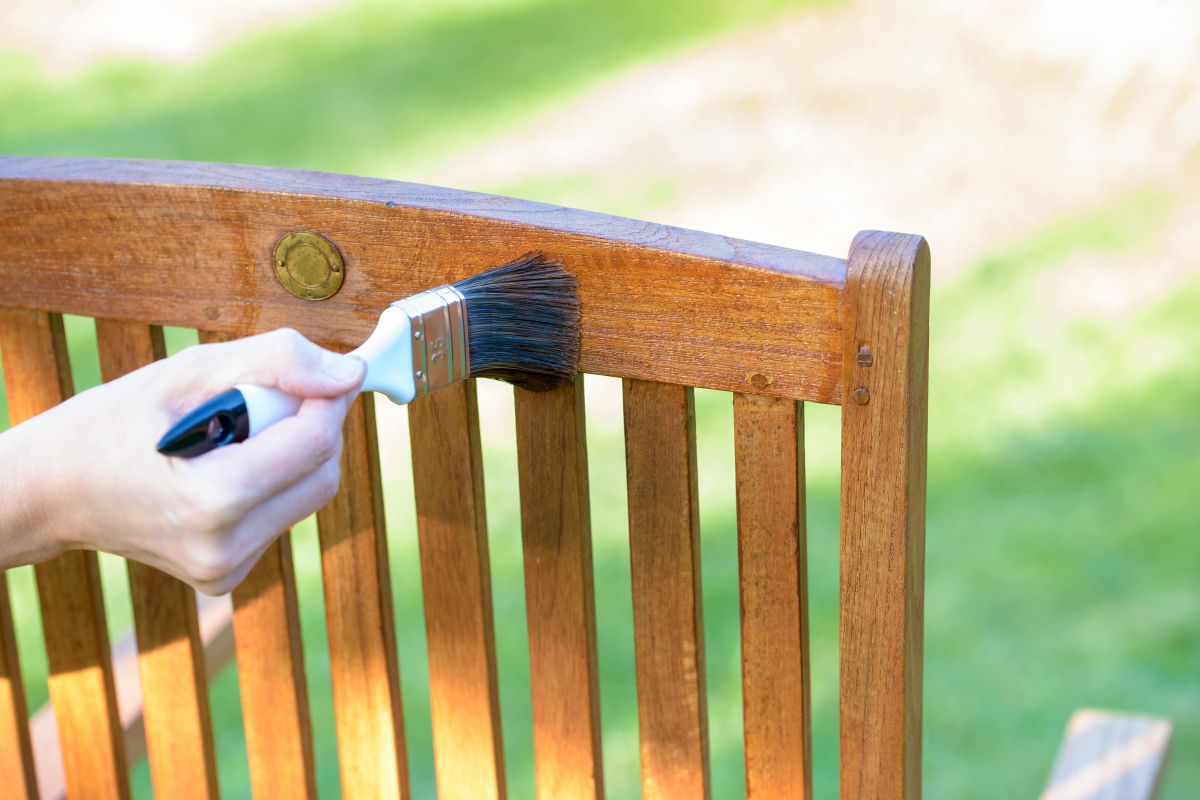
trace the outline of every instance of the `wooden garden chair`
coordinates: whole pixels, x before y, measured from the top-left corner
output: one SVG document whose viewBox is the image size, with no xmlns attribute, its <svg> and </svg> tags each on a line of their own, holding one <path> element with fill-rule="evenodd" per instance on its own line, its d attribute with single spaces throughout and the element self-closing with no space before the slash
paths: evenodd
<svg viewBox="0 0 1200 800">
<path fill-rule="evenodd" d="M 252 167 L 129 161 L 5 158 L 0 161 L 0 346 L 13 425 L 60 402 L 72 392 L 60 314 L 94 316 L 105 380 L 163 356 L 162 325 L 193 327 L 209 340 L 292 326 L 317 341 L 345 349 L 362 341 L 388 302 L 537 248 L 561 260 L 578 275 L 583 310 L 580 370 L 623 378 L 636 670 L 643 796 L 650 798 L 708 797 L 708 749 L 692 386 L 733 392 L 747 790 L 755 799 L 812 795 L 802 401 L 842 406 L 840 642 L 840 786 L 846 798 L 919 798 L 921 788 L 923 593 L 929 250 L 918 235 L 860 232 L 843 259 L 523 201 L 396 182 Z M 142 697 L 115 698 L 136 660 L 132 639 L 110 648 L 95 553 L 70 552 L 37 567 L 53 711 L 38 714 L 31 742 L 6 590 L 0 575 L 0 764 L 6 796 L 116 797 L 128 796 L 127 762 L 146 746 L 158 797 L 213 797 L 218 792 L 205 675 L 232 651 L 222 608 L 152 568 L 129 564 Z M 475 388 L 469 382 L 433 394 L 410 407 L 415 493 L 427 632 L 436 780 L 441 798 L 501 798 L 505 791 Z M 538 797 L 599 797 L 603 792 L 588 488 L 580 381 L 546 393 L 515 392 Z M 404 796 L 408 785 L 373 406 L 366 398 L 347 417 L 341 492 L 318 516 L 341 781 L 347 798 Z M 289 539 L 283 535 L 233 594 L 232 619 L 252 787 L 258 798 L 314 795 L 311 737 Z M 1094 734 L 1073 751 L 1070 737 L 1047 797 L 1147 797 L 1158 780 L 1169 732 L 1164 723 L 1094 716 L 1075 726 Z M 282 236 L 315 232 L 334 245 L 342 264 L 276 249 Z"/>
</svg>

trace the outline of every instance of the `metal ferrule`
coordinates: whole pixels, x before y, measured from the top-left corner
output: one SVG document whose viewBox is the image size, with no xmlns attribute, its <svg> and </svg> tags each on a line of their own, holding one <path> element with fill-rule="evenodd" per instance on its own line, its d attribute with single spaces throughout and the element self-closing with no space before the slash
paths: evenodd
<svg viewBox="0 0 1200 800">
<path fill-rule="evenodd" d="M 445 285 L 397 301 L 392 305 L 406 312 L 411 322 L 414 378 L 417 398 L 456 382 L 467 379 L 470 374 L 465 296 L 451 285 Z"/>
</svg>

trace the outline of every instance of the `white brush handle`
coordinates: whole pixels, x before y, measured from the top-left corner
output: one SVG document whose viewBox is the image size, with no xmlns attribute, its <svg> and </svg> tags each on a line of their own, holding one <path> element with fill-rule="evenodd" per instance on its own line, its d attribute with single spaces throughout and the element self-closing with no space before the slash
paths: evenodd
<svg viewBox="0 0 1200 800">
<path fill-rule="evenodd" d="M 381 316 L 376 328 L 366 342 L 349 354 L 363 360 L 367 366 L 367 373 L 359 392 L 376 391 L 382 393 L 396 404 L 407 404 L 414 399 L 416 392 L 413 364 L 412 332 L 410 319 L 403 311 L 389 307 Z M 301 404 L 301 399 L 277 389 L 246 384 L 235 386 L 244 397 L 250 424 L 249 436 L 253 437 L 282 419 L 296 414 Z"/>
<path fill-rule="evenodd" d="M 384 394 L 394 403 L 402 405 L 412 402 L 416 395 L 416 381 L 414 367 L 414 347 L 412 325 L 409 315 L 397 307 L 389 307 L 381 315 L 375 329 L 365 342 L 349 354 L 363 360 L 367 365 L 367 373 L 360 391 L 376 391 Z"/>
<path fill-rule="evenodd" d="M 249 422 L 249 437 L 255 436 L 284 418 L 295 415 L 303 400 L 278 389 L 250 384 L 240 384 L 233 387 L 241 392 L 246 406 Z"/>
</svg>

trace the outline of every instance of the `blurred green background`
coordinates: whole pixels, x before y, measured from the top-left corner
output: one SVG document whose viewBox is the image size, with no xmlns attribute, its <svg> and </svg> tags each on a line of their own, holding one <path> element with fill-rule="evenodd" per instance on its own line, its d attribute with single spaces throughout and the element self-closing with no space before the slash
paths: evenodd
<svg viewBox="0 0 1200 800">
<path fill-rule="evenodd" d="M 276 14 L 179 57 L 101 53 L 63 66 L 31 46 L 4 40 L 0 60 L 0 153 L 161 158 L 256 163 L 428 181 L 682 224 L 841 254 L 858 227 L 909 229 L 927 234 L 934 252 L 927 561 L 924 777 L 928 797 L 1032 797 L 1044 782 L 1069 713 L 1085 705 L 1168 716 L 1177 726 L 1166 797 L 1192 797 L 1200 783 L 1200 368 L 1200 267 L 1189 229 L 1197 207 L 1197 117 L 1186 58 L 1177 79 L 1137 68 L 1165 44 L 1105 62 L 1126 77 L 1099 91 L 1091 63 L 1104 47 L 1003 49 L 1022 32 L 1000 1 L 976 23 L 1003 58 L 921 45 L 939 30 L 962 32 L 963 18 L 892 1 L 848 6 L 776 0 L 613 0 L 455 0 L 441 3 L 328 2 L 306 14 Z M 587 405 L 606 784 L 613 798 L 639 795 L 620 387 L 614 379 L 588 376 Z M 714 797 L 743 794 L 731 396 L 697 390 L 703 585 Z M 480 397 L 506 763 L 512 797 L 533 794 L 531 723 L 511 390 L 482 381 Z M 806 406 L 815 794 L 837 795 L 837 409 Z M 409 755 L 416 797 L 434 796 L 423 619 L 404 415 L 380 404 L 381 441 Z M 316 534 L 310 519 L 293 533 L 321 795 L 339 794 Z M 229 797 L 248 794 L 235 669 L 227 667 L 211 686 L 222 788 Z M 31 708 L 46 702 L 45 659 L 30 567 L 8 575 Z M 67 318 L 77 389 L 99 381 L 92 321 Z M 129 629 L 131 614 L 123 562 L 104 557 L 105 590 L 113 637 Z M 836 55 L 871 35 L 903 59 L 894 66 Z M 993 94 L 981 107 L 939 99 L 973 94 L 947 66 L 957 60 Z M 991 106 L 1024 108 L 1037 123 L 991 122 Z M 145 761 L 134 768 L 135 794 L 151 796 Z M 172 330 L 172 351 L 195 342 L 195 332 Z M 1153 117 L 1143 103 L 1152 90 L 1165 98 Z"/>
</svg>

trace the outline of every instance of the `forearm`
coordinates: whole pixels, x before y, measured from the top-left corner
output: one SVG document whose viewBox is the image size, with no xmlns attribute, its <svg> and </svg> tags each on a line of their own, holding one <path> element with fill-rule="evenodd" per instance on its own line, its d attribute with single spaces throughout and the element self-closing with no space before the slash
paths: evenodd
<svg viewBox="0 0 1200 800">
<path fill-rule="evenodd" d="M 54 532 L 55 526 L 53 510 L 56 504 L 51 496 L 53 481 L 31 482 L 29 476 L 38 453 L 36 435 L 37 419 L 0 434 L 0 570 L 46 560 L 59 553 L 62 549 Z"/>
</svg>

